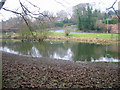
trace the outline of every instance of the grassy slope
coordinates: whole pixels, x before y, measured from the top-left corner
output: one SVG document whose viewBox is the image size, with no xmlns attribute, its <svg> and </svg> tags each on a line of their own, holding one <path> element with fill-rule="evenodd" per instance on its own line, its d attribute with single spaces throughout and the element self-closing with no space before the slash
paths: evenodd
<svg viewBox="0 0 120 90">
<path fill-rule="evenodd" d="M 69 37 L 85 38 L 88 39 L 88 38 L 91 39 L 95 38 L 99 39 L 112 40 L 110 39 L 115 40 L 120 40 L 120 34 L 113 34 L 113 37 L 112 34 L 108 34 L 94 33 L 71 33 L 70 32 Z M 57 32 L 50 32 L 49 31 L 48 36 L 65 36 L 65 33 Z M 8 35 L 2 34 L 3 37 L 14 36 L 18 36 L 19 38 L 19 34 L 17 32 L 15 35 L 11 34 Z"/>
<path fill-rule="evenodd" d="M 118 39 L 118 37 L 120 37 L 120 34 L 113 34 L 113 37 L 112 34 L 100 34 L 100 33 L 71 33 L 69 34 L 70 37 L 80 37 L 80 38 L 98 38 L 98 39 L 111 39 L 111 38 L 115 40 Z M 50 33 L 50 36 L 65 36 L 65 33 L 60 33 L 60 32 L 52 32 Z M 120 39 L 120 38 L 119 38 Z"/>
</svg>

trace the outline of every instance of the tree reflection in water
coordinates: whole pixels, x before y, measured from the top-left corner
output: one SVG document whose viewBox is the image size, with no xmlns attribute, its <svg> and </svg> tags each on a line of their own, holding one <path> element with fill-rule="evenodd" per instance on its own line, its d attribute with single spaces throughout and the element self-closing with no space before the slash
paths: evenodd
<svg viewBox="0 0 120 90">
<path fill-rule="evenodd" d="M 1 49 L 8 52 L 16 54 L 27 55 L 34 57 L 43 57 L 52 58 L 68 60 L 81 61 L 108 61 L 115 62 L 119 60 L 120 58 L 118 55 L 120 52 L 116 49 L 118 49 L 118 44 L 110 45 L 95 44 L 83 43 L 74 42 L 66 41 L 65 42 L 55 41 L 57 42 L 53 41 L 35 42 L 16 42 L 11 40 L 11 41 L 4 40 L 2 43 L 2 45 Z"/>
</svg>

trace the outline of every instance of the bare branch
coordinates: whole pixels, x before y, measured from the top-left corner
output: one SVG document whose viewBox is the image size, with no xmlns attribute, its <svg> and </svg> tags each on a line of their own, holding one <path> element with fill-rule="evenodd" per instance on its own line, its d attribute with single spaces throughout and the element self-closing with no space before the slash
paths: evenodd
<svg viewBox="0 0 120 90">
<path fill-rule="evenodd" d="M 23 19 L 28 27 L 32 35 L 33 37 L 34 35 L 34 33 L 33 35 L 31 27 L 25 18 L 24 15 L 21 15 L 23 14 L 15 11 L 14 11 L 4 8 L 2 8 L 6 11 L 7 11 L 11 12 L 15 14 L 17 14 L 21 16 L 22 16 Z"/>
<path fill-rule="evenodd" d="M 66 9 L 64 4 L 56 0 L 53 0 L 65 8 L 66 11 L 69 16 L 71 17 L 71 14 L 66 10 L 68 9 Z M 69 4 L 66 0 L 65 2 L 68 4 Z"/>
<path fill-rule="evenodd" d="M 114 8 L 113 6 L 113 9 L 118 18 L 120 19 L 120 16 L 119 15 Z"/>
<path fill-rule="evenodd" d="M 64 7 L 66 6 L 62 5 L 64 4 L 56 0 L 53 0 L 58 3 Z"/>
<path fill-rule="evenodd" d="M 108 10 L 114 7 L 115 3 L 116 5 L 117 0 L 112 4 L 112 6 L 106 9 Z"/>
<path fill-rule="evenodd" d="M 1 9 L 4 5 L 6 1 L 7 0 L 1 0 L 0 5 L 0 11 Z"/>
<path fill-rule="evenodd" d="M 38 10 L 38 13 L 33 13 L 33 12 L 29 10 L 30 9 L 26 7 L 21 1 L 22 0 L 19 0 L 20 7 L 22 10 L 22 12 L 18 12 L 14 10 L 10 10 L 6 8 L 3 8 L 3 10 L 11 12 L 17 15 L 20 15 L 23 19 L 27 26 L 30 31 L 31 34 L 35 39 L 36 37 L 33 32 L 34 31 L 35 31 L 31 24 L 29 23 L 28 19 L 29 17 L 33 19 L 39 20 L 39 23 L 43 26 L 44 23 L 46 23 L 45 19 L 43 17 L 46 17 L 51 21 L 53 21 L 50 19 L 52 18 L 47 15 L 48 14 L 45 15 L 44 13 L 40 13 Z M 40 8 L 35 5 L 33 5 L 33 4 L 29 2 L 32 6 L 38 8 L 40 11 Z M 38 17 L 40 16 L 44 16 L 42 17 Z M 18 7 L 17 11 L 19 9 Z"/>
<path fill-rule="evenodd" d="M 11 10 L 4 8 L 2 8 L 3 10 L 11 12 L 16 14 L 23 15 L 21 13 Z"/>
<path fill-rule="evenodd" d="M 41 14 L 43 16 L 49 18 L 50 21 L 51 21 L 51 18 L 48 15 L 45 15 L 46 14 L 40 13 L 40 12 L 36 14 L 32 13 L 30 10 L 24 6 L 20 1 L 20 0 L 19 1 L 21 6 L 24 12 L 26 15 L 29 15 L 31 18 L 33 14 L 34 16 L 37 16 L 37 15 L 40 16 Z M 29 2 L 30 4 L 32 4 L 34 7 L 36 7 L 40 9 L 39 7 L 36 6 L 36 5 L 34 5 L 31 3 Z M 29 12 L 27 13 L 27 12 Z M 29 14 L 28 14 L 29 13 Z M 31 14 L 31 15 L 30 15 Z"/>
<path fill-rule="evenodd" d="M 113 5 L 105 10 L 113 9 L 118 18 L 120 19 L 120 17 L 117 12 L 114 8 L 115 3 L 116 5 L 117 0 L 114 0 L 116 1 L 112 4 Z"/>
<path fill-rule="evenodd" d="M 33 4 L 27 0 L 26 0 L 28 3 L 37 8 L 40 10 L 41 9 L 37 6 Z"/>
<path fill-rule="evenodd" d="M 35 38 L 35 37 L 33 33 L 33 29 L 26 19 L 24 15 L 21 15 L 29 29 L 33 37 Z M 19 1 L 19 2 L 22 8 L 23 12 L 27 15 L 27 13 L 23 5 L 20 0 Z"/>
</svg>

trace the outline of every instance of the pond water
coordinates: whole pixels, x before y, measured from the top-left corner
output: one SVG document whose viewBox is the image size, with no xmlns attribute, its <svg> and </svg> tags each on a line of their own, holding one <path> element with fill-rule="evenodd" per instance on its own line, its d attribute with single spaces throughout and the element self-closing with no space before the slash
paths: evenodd
<svg viewBox="0 0 120 90">
<path fill-rule="evenodd" d="M 116 44 L 107 45 L 97 44 L 82 43 L 78 42 L 62 41 L 52 41 L 36 42 L 19 42 L 11 40 L 3 40 L 2 43 L 2 47 L 1 45 L 0 50 L 11 53 L 16 54 L 22 55 L 26 55 L 34 57 L 44 57 L 58 59 L 67 60 L 78 61 L 82 61 L 99 62 L 103 61 L 108 62 L 119 62 L 120 60 L 120 56 L 117 55 L 120 54 L 120 50 L 119 52 L 118 49 L 120 46 L 120 45 Z"/>
</svg>

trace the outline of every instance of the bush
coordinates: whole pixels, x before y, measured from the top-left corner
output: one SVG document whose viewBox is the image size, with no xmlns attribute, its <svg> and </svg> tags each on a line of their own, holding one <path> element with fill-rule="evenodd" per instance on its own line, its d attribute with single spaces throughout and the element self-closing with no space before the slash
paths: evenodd
<svg viewBox="0 0 120 90">
<path fill-rule="evenodd" d="M 69 26 L 73 25 L 73 23 L 68 23 L 68 27 Z"/>
<path fill-rule="evenodd" d="M 28 28 L 23 26 L 20 31 L 20 35 L 22 39 L 29 39 L 32 35 Z"/>
<path fill-rule="evenodd" d="M 117 20 L 111 19 L 113 20 L 108 20 L 108 24 L 117 24 L 119 22 Z M 106 25 L 107 24 L 107 20 L 105 20 Z"/>
<path fill-rule="evenodd" d="M 37 39 L 40 41 L 42 41 L 47 38 L 47 33 L 43 32 L 41 33 L 40 33 L 37 35 Z"/>
<path fill-rule="evenodd" d="M 61 22 L 57 22 L 56 24 L 55 22 L 55 27 L 63 27 L 65 25 Z"/>
<path fill-rule="evenodd" d="M 70 31 L 69 30 L 65 30 L 65 36 L 69 36 Z"/>
<path fill-rule="evenodd" d="M 65 26 L 65 36 L 69 36 L 70 30 L 71 29 L 68 25 L 66 28 Z"/>
<path fill-rule="evenodd" d="M 66 19 L 55 23 L 55 27 L 63 27 L 65 25 L 69 26 L 74 25 L 76 24 L 72 21 L 68 19 Z"/>
<path fill-rule="evenodd" d="M 101 21 L 97 21 L 95 25 L 94 26 L 96 31 L 102 31 L 106 30 L 106 28 L 103 22 Z"/>
</svg>

